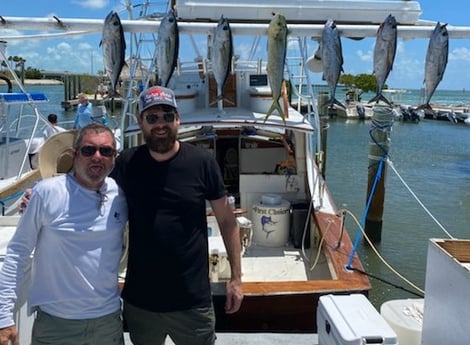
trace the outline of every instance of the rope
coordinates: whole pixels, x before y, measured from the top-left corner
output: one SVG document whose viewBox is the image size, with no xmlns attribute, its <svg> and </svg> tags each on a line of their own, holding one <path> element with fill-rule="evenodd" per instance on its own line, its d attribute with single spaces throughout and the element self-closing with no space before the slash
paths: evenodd
<svg viewBox="0 0 470 345">
<path fill-rule="evenodd" d="M 415 199 L 423 209 L 431 218 L 441 229 L 450 239 L 454 239 L 454 238 L 445 228 L 432 214 L 428 209 L 418 197 L 411 189 L 398 172 L 395 168 L 393 163 L 391 160 L 387 159 L 387 163 L 395 173 L 396 175 L 405 187 Z"/>
<path fill-rule="evenodd" d="M 361 218 L 360 227 L 361 228 L 365 227 L 366 218 L 377 186 L 381 178 L 383 169 L 383 164 L 388 155 L 388 150 L 380 143 L 376 139 L 373 134 L 374 131 L 390 132 L 393 122 L 393 116 L 391 108 L 392 107 L 376 105 L 373 110 L 374 114 L 372 120 L 371 128 L 369 133 L 371 141 L 382 151 L 383 155 L 382 157 L 374 157 L 375 160 L 378 160 L 378 165 L 374 180 L 372 184 L 365 208 Z M 362 233 L 361 231 L 357 231 L 355 238 L 353 247 L 346 267 L 350 268 L 360 240 Z M 371 154 L 368 159 L 372 159 Z M 369 166 L 370 169 L 373 166 Z"/>
<path fill-rule="evenodd" d="M 384 106 L 377 114 L 374 107 L 374 115 L 379 114 L 379 118 L 373 120 L 373 124 L 371 129 L 369 132 L 371 139 L 377 147 L 379 147 L 383 154 L 383 157 L 369 155 L 369 159 L 377 160 L 378 167 L 367 203 L 360 222 L 355 217 L 352 213 L 347 210 L 343 210 L 343 218 L 346 211 L 350 214 L 358 225 L 360 231 L 357 232 L 354 243 L 346 268 L 360 273 L 383 282 L 389 285 L 403 290 L 421 297 L 424 297 L 424 291 L 410 281 L 393 268 L 380 254 L 366 234 L 364 230 L 365 218 L 367 214 L 378 182 L 382 174 L 383 166 L 384 161 L 388 164 L 405 187 L 424 210 L 449 238 L 453 239 L 454 238 L 432 214 L 424 204 L 411 189 L 395 168 L 393 163 L 390 159 L 387 150 L 382 144 L 378 142 L 372 134 L 374 130 L 380 130 L 385 131 L 391 128 L 391 122 L 383 120 L 384 110 L 386 111 L 385 107 Z M 396 275 L 417 291 L 419 291 L 419 294 L 399 286 L 395 284 L 356 268 L 351 267 L 352 261 L 362 235 L 363 235 L 372 249 L 380 260 Z"/>
<path fill-rule="evenodd" d="M 352 212 L 347 210 L 343 210 L 351 215 L 354 220 L 359 226 L 361 232 L 372 249 L 377 256 L 382 262 L 388 268 L 397 276 L 424 296 L 424 291 L 413 283 L 408 279 L 401 274 L 395 269 L 382 257 L 365 232 L 364 228 L 359 223 L 357 219 Z M 414 292 L 408 290 L 393 283 L 387 281 L 381 278 L 374 276 L 356 268 L 354 268 L 349 265 L 348 264 L 347 269 L 351 270 L 356 271 L 393 286 L 409 292 L 414 294 L 420 296 Z"/>
<path fill-rule="evenodd" d="M 355 237 L 354 244 L 346 266 L 349 270 L 351 268 L 352 262 L 361 238 L 363 232 L 359 230 L 362 230 L 365 225 L 366 218 L 377 185 L 380 180 L 382 173 L 384 159 L 380 159 L 378 167 L 374 180 L 365 208 L 360 221 L 362 222 L 358 223 L 359 227 Z"/>
<path fill-rule="evenodd" d="M 391 282 L 383 279 L 377 276 L 371 274 L 359 269 L 355 268 L 350 268 L 350 270 L 355 271 L 362 274 L 374 279 L 378 280 L 386 284 L 398 289 L 402 290 L 419 297 L 424 298 L 424 294 L 413 292 L 415 291 L 410 290 Z"/>
</svg>

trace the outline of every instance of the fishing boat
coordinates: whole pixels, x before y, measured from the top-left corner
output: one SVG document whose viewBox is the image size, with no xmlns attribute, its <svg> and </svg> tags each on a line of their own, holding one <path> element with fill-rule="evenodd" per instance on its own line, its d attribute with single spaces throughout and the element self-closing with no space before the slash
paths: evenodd
<svg viewBox="0 0 470 345">
<path fill-rule="evenodd" d="M 242 254 L 242 278 L 245 297 L 240 312 L 229 315 L 224 312 L 226 282 L 230 277 L 230 268 L 222 238 L 210 209 L 207 210 L 209 238 L 210 274 L 216 318 L 216 331 L 221 332 L 317 332 L 316 310 L 320 296 L 328 294 L 368 293 L 371 287 L 368 277 L 351 268 L 363 269 L 344 226 L 340 210 L 335 206 L 322 175 L 323 159 L 318 141 L 319 118 L 314 115 L 314 104 L 311 91 L 306 95 L 295 89 L 297 109 L 305 109 L 302 113 L 296 110 L 285 95 L 280 103 L 284 114 L 274 113 L 269 115 L 273 99 L 270 76 L 267 71 L 270 60 L 255 55 L 243 61 L 234 55 L 229 62 L 231 69 L 223 86 L 223 99 L 219 93 L 216 60 L 201 54 L 199 45 L 190 59 L 180 58 L 177 69 L 169 83 L 175 93 L 181 117 L 179 140 L 190 143 L 210 152 L 219 164 L 228 193 L 234 199 L 234 208 L 241 230 Z M 184 35 L 195 37 L 193 29 L 201 25 L 207 28 L 206 53 L 216 50 L 217 25 L 222 15 L 230 20 L 233 35 L 241 34 L 253 39 L 252 53 L 261 49 L 261 39 L 269 40 L 269 28 L 273 3 L 267 3 L 255 17 L 238 20 L 240 7 L 211 2 L 211 11 L 203 4 L 176 1 L 174 7 L 178 14 L 181 40 Z M 287 71 L 299 77 L 290 79 L 292 85 L 311 85 L 306 70 L 295 67 L 305 65 L 305 36 L 295 34 L 286 45 L 297 47 L 287 52 Z M 134 99 L 130 98 L 123 116 L 122 130 L 129 146 L 135 145 L 140 130 L 134 120 Z M 279 73 L 284 74 L 284 65 Z"/>
<path fill-rule="evenodd" d="M 39 111 L 37 105 L 48 102 L 47 96 L 42 92 L 28 93 L 15 73 L 10 67 L 5 55 L 6 42 L 0 41 L 0 60 L 8 67 L 9 75 L 1 75 L 1 79 L 5 82 L 4 90 L 0 94 L 0 209 L 0 216 L 10 215 L 17 212 L 17 202 L 25 189 L 31 185 L 40 178 L 37 162 L 38 152 L 44 141 L 42 131 L 50 124 Z M 12 82 L 10 76 L 14 77 L 14 82 L 19 86 L 20 92 L 13 92 Z"/>
<path fill-rule="evenodd" d="M 166 13 L 172 8 L 177 12 L 180 38 L 186 37 L 195 51 L 189 58 L 180 56 L 175 72 L 169 84 L 176 94 L 181 121 L 179 140 L 193 144 L 210 152 L 218 162 L 241 229 L 243 289 L 246 297 L 238 314 L 226 315 L 224 311 L 225 294 L 224 287 L 230 271 L 223 242 L 211 210 L 207 209 L 210 275 L 217 321 L 217 332 L 255 332 L 314 333 L 318 331 L 317 309 L 320 299 L 326 295 L 368 294 L 371 286 L 344 225 L 344 214 L 335 204 L 324 179 L 325 155 L 322 133 L 327 125 L 318 115 L 317 96 L 310 83 L 306 63 L 308 56 L 306 38 L 320 37 L 324 22 L 329 18 L 337 19 L 343 36 L 359 38 L 374 36 L 379 23 L 391 12 L 397 19 L 401 36 L 408 38 L 427 38 L 431 33 L 435 24 L 419 20 L 420 8 L 418 1 L 299 1 L 295 3 L 280 1 L 259 1 L 255 5 L 248 3 L 233 4 L 213 0 L 198 1 L 173 1 L 169 6 L 155 11 L 147 5 L 137 18 L 134 14 L 122 22 L 123 31 L 131 33 L 132 52 L 144 52 L 149 43 L 155 51 L 157 42 L 153 37 Z M 282 12 L 287 19 L 289 30 L 284 76 L 294 88 L 297 104 L 289 102 L 289 92 L 283 93 L 280 104 L 282 114 L 270 111 L 273 100 L 273 90 L 267 70 L 268 59 L 265 49 L 259 49 L 267 38 L 273 11 Z M 224 82 L 223 97 L 217 92 L 214 61 L 210 60 L 217 23 L 222 15 L 229 19 L 232 34 L 252 38 L 252 46 L 247 60 L 238 59 L 236 50 L 230 61 L 231 70 Z M 140 131 L 135 120 L 137 83 L 149 84 L 153 76 L 135 78 L 136 67 L 141 63 L 152 71 L 155 66 L 155 54 L 150 57 L 136 55 L 130 61 L 129 80 L 125 86 L 120 137 L 123 149 L 141 143 Z M 102 32 L 103 20 L 63 18 L 58 22 L 47 19 L 3 17 L 9 28 L 53 30 L 71 34 L 87 34 Z M 448 28 L 456 38 L 470 38 L 470 29 Z M 5 218 L 4 223 L 14 227 L 15 218 Z M 307 92 L 295 89 L 295 85 L 307 85 Z"/>
</svg>

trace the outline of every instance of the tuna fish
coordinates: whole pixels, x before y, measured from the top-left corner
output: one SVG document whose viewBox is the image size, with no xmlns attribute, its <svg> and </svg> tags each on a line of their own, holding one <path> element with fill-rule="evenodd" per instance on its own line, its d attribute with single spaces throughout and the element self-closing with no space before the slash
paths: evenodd
<svg viewBox="0 0 470 345">
<path fill-rule="evenodd" d="M 329 19 L 325 24 L 322 33 L 320 47 L 321 45 L 321 56 L 323 76 L 323 80 L 326 80 L 330 90 L 330 98 L 326 104 L 336 104 L 345 109 L 344 105 L 335 98 L 336 87 L 341 73 L 343 70 L 343 64 L 342 47 L 339 33 L 333 20 Z"/>
<path fill-rule="evenodd" d="M 233 47 L 232 34 L 228 20 L 222 15 L 216 28 L 213 38 L 211 59 L 212 65 L 212 69 L 217 85 L 217 100 L 220 101 L 224 100 L 223 91 L 228 75 L 231 71 L 231 67 L 233 52 Z"/>
<path fill-rule="evenodd" d="M 266 69 L 267 71 L 269 84 L 271 88 L 273 102 L 265 117 L 265 121 L 267 120 L 274 110 L 276 110 L 285 122 L 286 113 L 285 115 L 280 105 L 279 100 L 281 93 L 282 84 L 284 77 L 284 69 L 286 57 L 287 41 L 287 35 L 288 31 L 285 17 L 279 13 L 274 15 L 269 24 L 268 31 L 267 52 L 268 50 L 267 65 Z"/>
<path fill-rule="evenodd" d="M 397 23 L 395 17 L 390 14 L 381 25 L 378 30 L 374 50 L 373 61 L 374 59 L 374 73 L 376 77 L 376 96 L 372 98 L 369 102 L 370 103 L 375 101 L 377 103 L 381 100 L 390 105 L 392 104 L 383 96 L 382 91 L 389 73 L 392 69 L 396 51 L 397 41 Z"/>
<path fill-rule="evenodd" d="M 442 79 L 445 71 L 448 59 L 448 46 L 449 36 L 446 28 L 447 24 L 441 24 L 438 22 L 435 27 L 430 39 L 427 51 L 425 65 L 425 78 L 424 80 L 426 88 L 426 102 L 418 108 L 426 108 L 431 109 L 429 102 L 438 85 Z"/>
<path fill-rule="evenodd" d="M 111 85 L 111 90 L 108 91 L 108 97 L 120 97 L 119 93 L 116 90 L 122 69 L 125 64 L 125 52 L 126 46 L 124 34 L 120 19 L 117 13 L 112 10 L 105 18 L 100 46 L 102 46 L 104 63 L 106 74 L 110 81 Z"/>
<path fill-rule="evenodd" d="M 174 11 L 170 10 L 164 17 L 161 22 L 158 32 L 157 51 L 156 63 L 159 82 L 158 84 L 167 88 L 177 64 L 179 45 L 179 35 L 176 17 Z"/>
</svg>

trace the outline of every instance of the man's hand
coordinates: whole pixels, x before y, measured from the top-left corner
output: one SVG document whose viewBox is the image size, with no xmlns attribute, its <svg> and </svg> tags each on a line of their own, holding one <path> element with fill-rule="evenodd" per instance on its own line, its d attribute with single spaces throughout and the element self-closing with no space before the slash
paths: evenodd
<svg viewBox="0 0 470 345">
<path fill-rule="evenodd" d="M 240 280 L 232 280 L 227 282 L 226 291 L 226 295 L 225 312 L 228 314 L 232 314 L 237 312 L 240 308 L 244 297 L 243 292 L 242 285 Z"/>
<path fill-rule="evenodd" d="M 0 329 L 0 345 L 8 345 L 10 344 L 15 345 L 19 345 L 18 334 L 17 329 L 15 325 L 14 325 Z M 8 342 L 11 341 L 11 343 Z"/>
<path fill-rule="evenodd" d="M 18 207 L 18 211 L 21 215 L 23 213 L 26 208 L 32 193 L 32 189 L 31 188 L 27 188 L 24 193 L 21 199 L 21 202 Z"/>
</svg>

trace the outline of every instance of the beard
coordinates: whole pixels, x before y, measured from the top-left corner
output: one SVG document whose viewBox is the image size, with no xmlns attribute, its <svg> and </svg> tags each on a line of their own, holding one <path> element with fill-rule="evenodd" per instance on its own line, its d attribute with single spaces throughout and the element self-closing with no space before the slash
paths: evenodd
<svg viewBox="0 0 470 345">
<path fill-rule="evenodd" d="M 88 164 L 75 164 L 74 166 L 75 176 L 79 179 L 84 182 L 88 185 L 92 185 L 103 182 L 105 179 L 112 171 L 114 166 L 114 162 L 111 164 L 104 164 L 100 167 L 95 166 L 93 167 Z"/>
<path fill-rule="evenodd" d="M 149 149 L 152 151 L 162 154 L 169 152 L 173 148 L 177 138 L 177 130 L 174 130 L 168 127 L 165 127 L 168 129 L 167 136 L 163 137 L 154 136 L 152 132 L 144 134 L 144 138 L 146 143 Z"/>
</svg>

